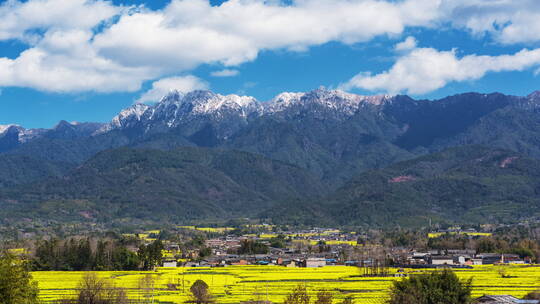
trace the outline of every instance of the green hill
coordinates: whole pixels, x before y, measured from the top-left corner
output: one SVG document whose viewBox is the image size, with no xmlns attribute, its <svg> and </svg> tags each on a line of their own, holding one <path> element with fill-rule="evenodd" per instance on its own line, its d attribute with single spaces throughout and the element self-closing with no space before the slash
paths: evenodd
<svg viewBox="0 0 540 304">
<path fill-rule="evenodd" d="M 65 176 L 34 183 L 3 189 L 2 218 L 28 217 L 61 221 L 73 220 L 122 221 L 133 218 L 163 222 L 202 218 L 206 219 L 248 216 L 270 207 L 277 202 L 294 198 L 314 197 L 325 193 L 325 186 L 304 169 L 250 153 L 236 151 L 186 147 L 168 151 L 123 148 L 101 152 Z"/>
<path fill-rule="evenodd" d="M 47 178 L 60 176 L 67 172 L 71 167 L 69 163 L 39 160 L 23 155 L 11 155 L 7 154 L 0 157 L 0 188 L 5 187 L 10 187 L 21 184 L 42 180 Z"/>
<path fill-rule="evenodd" d="M 328 223 L 345 225 L 404 226 L 426 226 L 431 218 L 433 223 L 439 222 L 458 223 L 472 222 L 477 223 L 512 222 L 522 219 L 540 216 L 540 161 L 524 157 L 517 153 L 505 150 L 491 149 L 478 146 L 465 146 L 446 150 L 395 164 L 385 169 L 368 171 L 357 176 L 340 189 L 314 204 L 304 203 L 293 212 L 289 211 L 284 221 L 301 221 Z M 279 221 L 282 213 L 276 209 L 263 214 Z"/>
</svg>

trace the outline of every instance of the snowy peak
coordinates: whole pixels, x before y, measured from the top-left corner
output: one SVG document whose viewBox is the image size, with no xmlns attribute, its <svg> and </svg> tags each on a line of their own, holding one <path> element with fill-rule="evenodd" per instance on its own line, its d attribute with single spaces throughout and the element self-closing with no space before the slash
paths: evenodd
<svg viewBox="0 0 540 304">
<path fill-rule="evenodd" d="M 266 104 L 267 108 L 268 108 L 275 111 L 283 110 L 295 104 L 299 104 L 302 98 L 305 94 L 306 93 L 294 92 L 283 92 L 278 95 Z"/>
<path fill-rule="evenodd" d="M 354 115 L 361 107 L 369 105 L 378 106 L 382 105 L 393 97 L 387 95 L 365 96 L 348 93 L 340 90 L 327 90 L 322 88 L 305 93 L 299 92 L 284 92 L 267 102 L 259 102 L 252 96 L 222 95 L 205 90 L 198 90 L 186 93 L 176 90 L 172 90 L 157 103 L 152 105 L 140 104 L 135 104 L 122 111 L 105 127 L 97 133 L 103 133 L 113 129 L 120 129 L 132 127 L 137 125 L 147 131 L 154 129 L 173 128 L 183 125 L 189 124 L 195 119 L 205 119 L 214 126 L 221 125 L 229 121 L 235 125 L 248 123 L 251 118 L 285 112 L 290 109 L 295 112 L 302 111 L 319 111 L 316 109 L 328 109 L 340 116 Z"/>
<path fill-rule="evenodd" d="M 147 104 L 137 103 L 123 110 L 117 115 L 112 119 L 110 123 L 104 125 L 93 133 L 94 136 L 100 134 L 105 133 L 114 129 L 119 129 L 128 127 L 134 122 L 139 122 L 146 111 L 150 108 Z"/>
<path fill-rule="evenodd" d="M 169 92 L 169 93 L 162 97 L 160 101 L 158 103 L 164 104 L 169 103 L 174 103 L 180 100 L 181 100 L 184 95 L 184 93 L 180 91 L 174 89 Z"/>
<path fill-rule="evenodd" d="M 0 136 L 8 136 L 16 138 L 19 142 L 23 143 L 35 138 L 43 133 L 43 129 L 26 129 L 18 125 L 13 124 L 9 125 L 4 125 L 0 126 Z"/>
<path fill-rule="evenodd" d="M 122 127 L 124 122 L 129 119 L 129 120 L 133 120 L 140 121 L 141 118 L 144 114 L 150 107 L 148 105 L 140 103 L 137 103 L 121 111 L 118 115 L 113 118 L 111 124 L 116 127 Z"/>
<path fill-rule="evenodd" d="M 8 129 L 16 125 L 10 124 L 8 125 L 0 125 L 0 135 L 3 134 L 8 131 Z"/>
<path fill-rule="evenodd" d="M 343 112 L 345 114 L 352 114 L 358 110 L 361 106 L 369 104 L 372 105 L 382 105 L 386 100 L 390 100 L 393 96 L 387 95 L 364 96 L 345 92 L 340 90 L 327 90 L 323 88 L 319 88 L 319 89 L 305 93 L 296 93 L 286 92 L 278 95 L 268 103 L 267 108 L 272 112 L 283 111 L 290 107 L 296 106 L 305 107 L 311 104 L 321 105 L 330 109 Z"/>
<path fill-rule="evenodd" d="M 173 105 L 187 112 L 191 112 L 195 114 L 209 114 L 218 112 L 224 109 L 240 110 L 244 114 L 255 108 L 258 102 L 252 97 L 233 95 L 227 95 L 225 96 L 208 91 L 198 90 L 190 92 L 185 95 L 177 91 L 173 91 L 162 98 L 160 102 L 155 107 L 156 109 L 165 108 Z"/>
<path fill-rule="evenodd" d="M 21 134 L 25 132 L 26 130 L 26 129 L 20 126 L 15 124 L 10 124 L 12 125 L 4 125 L 1 127 L 0 128 L 0 134 L 6 134 L 10 133 L 12 134 L 16 133 Z"/>
<path fill-rule="evenodd" d="M 210 91 L 194 91 L 184 94 L 178 91 L 173 90 L 167 95 L 162 98 L 160 102 L 152 107 L 158 112 L 164 109 L 174 107 L 181 111 L 199 115 L 212 114 L 227 110 L 231 110 L 236 111 L 243 116 L 255 113 L 261 115 L 270 112 L 281 111 L 295 105 L 304 106 L 311 104 L 317 104 L 336 109 L 343 109 L 347 108 L 353 110 L 357 109 L 363 104 L 382 105 L 384 101 L 393 98 L 389 95 L 363 96 L 345 92 L 340 90 L 327 90 L 323 88 L 305 93 L 301 92 L 285 92 L 278 95 L 268 102 L 259 102 L 254 97 L 234 95 L 224 95 L 216 94 Z"/>
</svg>

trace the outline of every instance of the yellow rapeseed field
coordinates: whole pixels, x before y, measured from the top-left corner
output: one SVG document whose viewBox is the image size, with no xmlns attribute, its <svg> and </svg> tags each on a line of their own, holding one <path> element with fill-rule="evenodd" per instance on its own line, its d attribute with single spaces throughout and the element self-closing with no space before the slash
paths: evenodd
<svg viewBox="0 0 540 304">
<path fill-rule="evenodd" d="M 492 233 L 478 232 L 459 232 L 460 235 L 475 236 L 480 236 L 485 237 L 492 236 Z M 458 232 L 431 232 L 433 233 L 428 233 L 428 237 L 431 238 L 437 238 L 442 236 L 448 233 L 448 234 L 453 235 L 458 234 L 459 233 Z"/>
<path fill-rule="evenodd" d="M 236 228 L 230 227 L 216 227 L 218 228 L 212 227 L 205 227 L 187 226 L 178 226 L 178 228 L 192 230 L 196 230 L 204 232 L 219 233 L 223 233 L 234 230 Z"/>
<path fill-rule="evenodd" d="M 319 290 L 326 289 L 333 291 L 339 300 L 348 295 L 353 295 L 356 304 L 373 303 L 383 303 L 393 281 L 401 278 L 389 277 L 360 277 L 358 267 L 330 266 L 319 268 L 286 268 L 278 266 L 234 266 L 222 268 L 161 268 L 154 272 L 130 271 L 98 272 L 98 276 L 111 278 L 116 286 L 126 288 L 130 297 L 134 299 L 154 299 L 154 303 L 183 303 L 188 299 L 189 287 L 198 279 L 204 280 L 209 286 L 218 303 L 237 303 L 252 299 L 269 300 L 275 302 L 282 302 L 288 292 L 297 284 L 304 284 L 312 294 Z M 459 277 L 466 279 L 473 277 L 474 297 L 486 294 L 508 294 L 520 297 L 540 287 L 540 266 L 517 265 L 513 266 L 476 266 L 472 269 L 455 270 Z M 34 272 L 33 277 L 38 281 L 42 299 L 47 303 L 74 293 L 78 283 L 84 272 Z M 501 278 L 500 267 L 505 267 L 505 272 L 510 278 Z M 144 289 L 140 289 L 143 279 L 154 284 L 146 284 Z M 409 273 L 420 272 L 425 270 L 405 269 Z"/>
</svg>

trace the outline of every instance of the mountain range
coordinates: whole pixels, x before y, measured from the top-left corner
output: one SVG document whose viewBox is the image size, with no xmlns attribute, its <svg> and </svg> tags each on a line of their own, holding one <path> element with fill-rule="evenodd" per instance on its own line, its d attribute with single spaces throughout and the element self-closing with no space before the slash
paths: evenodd
<svg viewBox="0 0 540 304">
<path fill-rule="evenodd" d="M 174 90 L 153 105 L 136 104 L 122 111 L 108 123 L 70 123 L 63 120 L 51 129 L 27 129 L 16 125 L 0 126 L 0 205 L 4 205 L 0 214 L 6 222 L 28 213 L 37 219 L 107 221 L 118 218 L 147 218 L 179 221 L 212 217 L 231 218 L 242 216 L 269 218 L 275 221 L 304 223 L 304 220 L 344 225 L 419 224 L 426 219 L 456 221 L 489 219 L 507 221 L 537 216 L 535 211 L 522 214 L 517 210 L 536 209 L 536 173 L 512 166 L 535 167 L 540 156 L 540 92 L 523 97 L 500 94 L 467 93 L 436 100 L 418 100 L 402 95 L 361 96 L 336 90 L 318 89 L 307 93 L 282 93 L 266 103 L 251 97 L 232 95 L 224 96 L 207 91 L 179 92 Z M 514 180 L 526 181 L 523 191 L 507 189 L 511 195 L 499 196 L 501 187 L 515 184 Z M 501 167 L 499 158 L 516 160 Z M 503 206 L 515 206 L 512 212 L 502 213 Z M 474 162 L 484 157 L 492 162 Z"/>
</svg>

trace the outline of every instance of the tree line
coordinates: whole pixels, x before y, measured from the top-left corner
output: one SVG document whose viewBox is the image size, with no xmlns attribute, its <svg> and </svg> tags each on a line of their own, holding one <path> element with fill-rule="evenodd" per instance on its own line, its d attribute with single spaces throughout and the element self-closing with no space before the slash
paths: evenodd
<svg viewBox="0 0 540 304">
<path fill-rule="evenodd" d="M 44 271 L 50 270 L 63 271 L 102 271 L 106 270 L 110 271 L 115 270 L 149 270 L 161 264 L 163 256 L 162 257 L 163 244 L 159 239 L 149 244 L 140 244 L 136 251 L 120 241 L 116 240 L 111 240 L 83 238 L 78 239 L 72 238 L 64 241 L 61 241 L 56 239 L 39 241 L 36 246 L 35 254 L 29 258 L 33 270 Z"/>
</svg>

